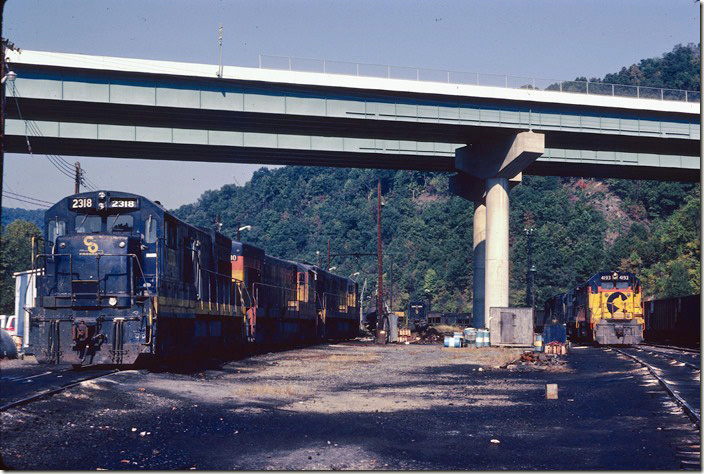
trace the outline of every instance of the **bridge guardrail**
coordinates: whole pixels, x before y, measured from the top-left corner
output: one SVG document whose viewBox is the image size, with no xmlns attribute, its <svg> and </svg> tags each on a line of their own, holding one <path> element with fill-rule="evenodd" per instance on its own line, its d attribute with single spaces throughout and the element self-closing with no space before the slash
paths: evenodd
<svg viewBox="0 0 704 474">
<path fill-rule="evenodd" d="M 392 79 L 413 80 L 423 82 L 435 82 L 452 84 L 488 86 L 516 89 L 527 89 L 542 90 L 633 98 L 678 101 L 699 103 L 701 99 L 701 91 L 684 90 L 584 81 L 576 81 L 533 78 L 529 77 L 430 69 L 388 65 L 357 63 L 340 61 L 259 54 L 259 69 L 284 70 Z"/>
</svg>

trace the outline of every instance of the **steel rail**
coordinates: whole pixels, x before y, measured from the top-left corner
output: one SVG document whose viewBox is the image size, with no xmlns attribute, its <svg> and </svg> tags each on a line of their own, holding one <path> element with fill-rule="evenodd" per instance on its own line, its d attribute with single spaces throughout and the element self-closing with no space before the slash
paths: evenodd
<svg viewBox="0 0 704 474">
<path fill-rule="evenodd" d="M 641 345 L 661 348 L 665 348 L 682 352 L 686 353 L 699 354 L 700 354 L 700 350 L 680 347 L 676 346 L 671 346 L 658 344 L 646 343 L 645 344 L 641 344 Z"/>
<path fill-rule="evenodd" d="M 634 346 L 634 349 L 641 351 L 645 351 L 651 354 L 656 355 L 661 355 L 666 357 L 672 360 L 682 364 L 694 370 L 699 371 L 702 369 L 694 364 L 681 360 L 676 357 L 678 355 L 683 355 L 681 354 L 674 354 L 666 352 L 651 349 L 643 347 L 638 346 Z"/>
<path fill-rule="evenodd" d="M 658 374 L 656 369 L 639 358 L 620 349 L 612 347 L 609 348 L 632 359 L 644 367 L 657 379 L 660 384 L 666 391 L 676 402 L 681 407 L 685 413 L 695 424 L 698 430 L 700 427 L 700 416 L 689 403 L 682 398 L 679 394 L 675 392 L 669 384 Z"/>
<path fill-rule="evenodd" d="M 17 383 L 43 376 L 48 375 L 56 374 L 60 374 L 68 371 L 73 369 L 64 369 L 56 372 L 52 371 L 49 371 L 41 373 L 28 376 L 24 376 L 4 378 L 0 379 L 1 382 L 10 382 Z"/>
<path fill-rule="evenodd" d="M 69 388 L 71 388 L 83 382 L 107 376 L 115 373 L 119 371 L 118 369 L 113 369 L 108 372 L 102 374 L 89 376 L 76 381 L 73 381 L 58 388 L 46 390 L 37 394 L 0 406 L 0 412 L 2 412 L 12 408 L 30 403 L 33 401 L 59 393 Z"/>
</svg>

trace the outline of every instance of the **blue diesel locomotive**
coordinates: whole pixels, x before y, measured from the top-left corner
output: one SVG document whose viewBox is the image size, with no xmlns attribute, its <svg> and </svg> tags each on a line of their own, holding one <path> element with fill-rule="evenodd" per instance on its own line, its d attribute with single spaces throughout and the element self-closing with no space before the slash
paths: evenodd
<svg viewBox="0 0 704 474">
<path fill-rule="evenodd" d="M 34 266 L 40 270 L 37 285 L 37 303 L 30 313 L 30 350 L 41 363 L 68 363 L 78 366 L 103 364 L 132 365 L 139 359 L 151 357 L 174 362 L 202 358 L 228 358 L 257 345 L 306 343 L 355 337 L 359 329 L 357 285 L 353 280 L 331 274 L 316 266 L 270 257 L 261 249 L 229 238 L 215 231 L 186 224 L 155 201 L 125 192 L 102 191 L 76 194 L 59 201 L 46 212 L 44 250 L 36 255 Z"/>
</svg>

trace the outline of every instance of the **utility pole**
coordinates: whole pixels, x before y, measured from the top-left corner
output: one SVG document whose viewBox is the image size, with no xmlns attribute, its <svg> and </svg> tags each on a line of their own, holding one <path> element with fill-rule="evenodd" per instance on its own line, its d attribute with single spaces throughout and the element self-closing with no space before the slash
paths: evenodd
<svg viewBox="0 0 704 474">
<path fill-rule="evenodd" d="M 381 333 L 383 329 L 383 272 L 382 249 L 381 216 L 382 199 L 381 192 L 381 183 L 378 179 L 377 196 L 377 236 L 378 240 L 377 247 L 378 283 L 377 300 L 377 342 L 381 343 L 386 341 L 386 335 Z"/>
<path fill-rule="evenodd" d="M 80 191 L 80 187 L 82 176 L 82 171 L 80 166 L 80 162 L 76 162 L 75 165 L 75 179 L 74 194 L 78 194 Z"/>
<path fill-rule="evenodd" d="M 526 284 L 527 282 L 526 295 L 526 305 L 532 308 L 535 306 L 535 297 L 533 293 L 533 280 L 536 270 L 532 263 L 532 235 L 534 231 L 533 227 L 528 227 L 523 229 L 527 237 L 527 277 Z"/>
<path fill-rule="evenodd" d="M 0 115 L 0 189 L 3 189 L 4 161 L 4 143 L 5 125 L 6 103 L 5 86 L 4 83 L 0 85 L 0 102 L 1 106 Z M 5 78 L 5 60 L 6 56 L 5 51 L 5 42 L 3 38 L 1 38 L 2 27 L 0 24 L 0 54 L 2 55 L 0 59 L 0 78 Z M 0 207 L 0 218 L 1 216 L 1 205 Z M 0 12 L 0 17 L 2 16 L 2 12 Z"/>
<path fill-rule="evenodd" d="M 330 271 L 330 238 L 328 238 L 327 245 L 327 271 Z"/>
</svg>

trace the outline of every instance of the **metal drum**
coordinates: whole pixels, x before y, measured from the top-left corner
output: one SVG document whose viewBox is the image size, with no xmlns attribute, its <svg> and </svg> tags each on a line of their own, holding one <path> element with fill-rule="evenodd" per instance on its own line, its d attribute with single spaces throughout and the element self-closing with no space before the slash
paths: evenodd
<svg viewBox="0 0 704 474">
<path fill-rule="evenodd" d="M 489 341 L 488 340 L 488 331 L 485 329 L 478 329 L 477 331 L 476 342 L 477 347 L 483 347 L 488 346 Z"/>
<path fill-rule="evenodd" d="M 543 335 L 539 333 L 535 333 L 534 336 L 534 351 L 537 352 L 542 352 L 544 351 L 543 340 Z"/>
<path fill-rule="evenodd" d="M 444 339 L 444 347 L 453 348 L 457 348 L 461 347 L 461 344 L 462 338 L 458 337 L 450 336 L 445 336 Z"/>
<path fill-rule="evenodd" d="M 477 339 L 477 330 L 474 328 L 465 328 L 464 332 L 464 336 L 467 348 L 468 347 L 476 347 Z"/>
</svg>

